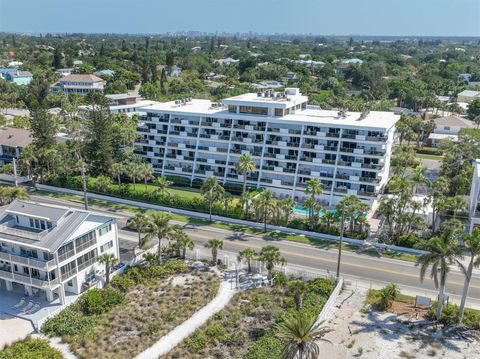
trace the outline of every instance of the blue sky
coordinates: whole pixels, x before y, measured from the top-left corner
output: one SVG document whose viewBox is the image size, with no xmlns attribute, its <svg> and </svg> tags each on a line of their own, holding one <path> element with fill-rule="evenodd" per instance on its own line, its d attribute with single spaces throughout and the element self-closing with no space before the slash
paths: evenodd
<svg viewBox="0 0 480 359">
<path fill-rule="evenodd" d="M 31 32 L 65 32 L 160 33 L 187 30 L 195 30 L 209 32 L 223 31 L 228 32 L 289 33 L 310 33 L 324 35 L 373 35 L 480 36 L 480 0 L 337 0 L 333 1 L 313 0 L 181 0 L 174 1 L 153 0 L 0 0 L 0 31 Z"/>
</svg>

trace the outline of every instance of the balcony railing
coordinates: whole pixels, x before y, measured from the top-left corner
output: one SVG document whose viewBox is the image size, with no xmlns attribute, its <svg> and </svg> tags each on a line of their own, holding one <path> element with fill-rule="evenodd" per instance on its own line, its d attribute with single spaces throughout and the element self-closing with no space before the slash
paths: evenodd
<svg viewBox="0 0 480 359">
<path fill-rule="evenodd" d="M 17 273 L 13 273 L 3 266 L 0 270 L 0 278 L 17 282 L 18 283 L 30 285 L 37 287 L 46 288 L 50 287 L 53 285 L 59 284 L 59 280 L 55 279 L 48 281 L 48 279 L 43 279 L 40 277 L 32 277 L 25 275 Z"/>
<path fill-rule="evenodd" d="M 97 259 L 96 257 L 92 258 L 91 258 L 84 262 L 78 265 L 78 271 L 84 270 L 83 269 L 88 267 L 95 263 Z"/>
<path fill-rule="evenodd" d="M 17 253 L 18 254 L 11 253 L 4 250 L 0 248 L 0 259 L 15 263 L 24 264 L 31 267 L 42 269 L 53 268 L 56 264 L 54 260 L 45 261 L 30 257 L 23 256 Z"/>
<path fill-rule="evenodd" d="M 79 253 L 85 249 L 86 249 L 96 244 L 96 239 L 94 239 L 77 246 L 76 247 L 76 253 Z"/>
<path fill-rule="evenodd" d="M 58 256 L 59 263 L 65 261 L 65 260 L 70 258 L 74 256 L 75 255 L 75 251 L 73 249 L 69 251 Z"/>
</svg>

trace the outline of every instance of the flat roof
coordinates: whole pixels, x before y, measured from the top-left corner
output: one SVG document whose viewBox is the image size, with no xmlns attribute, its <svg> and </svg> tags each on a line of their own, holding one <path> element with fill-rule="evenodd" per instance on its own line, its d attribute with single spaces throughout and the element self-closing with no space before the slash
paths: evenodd
<svg viewBox="0 0 480 359">
<path fill-rule="evenodd" d="M 292 105 L 302 103 L 308 101 L 308 97 L 300 94 L 296 95 L 283 95 L 283 93 L 277 93 L 281 96 L 268 97 L 258 96 L 258 93 L 248 93 L 224 99 L 223 102 L 228 105 L 229 104 L 234 104 L 239 105 L 242 103 L 249 104 L 247 103 L 256 104 L 262 104 L 270 107 L 271 104 L 282 106 Z"/>
<path fill-rule="evenodd" d="M 343 127 L 365 127 L 379 129 L 390 129 L 400 119 L 400 115 L 389 112 L 371 111 L 362 118 L 362 112 L 346 112 L 345 117 L 338 117 L 338 111 L 323 110 L 308 108 L 304 110 L 299 110 L 294 114 L 287 115 L 282 117 L 271 117 L 243 114 L 230 113 L 225 107 L 213 107 L 211 100 L 194 99 L 184 104 L 175 104 L 175 101 L 159 103 L 146 107 L 139 108 L 139 111 L 153 113 L 171 113 L 175 114 L 197 116 L 208 115 L 223 118 L 229 118 L 261 121 L 266 120 L 277 123 L 283 121 L 290 123 L 298 122 L 303 124 L 318 125 L 328 125 Z"/>
</svg>

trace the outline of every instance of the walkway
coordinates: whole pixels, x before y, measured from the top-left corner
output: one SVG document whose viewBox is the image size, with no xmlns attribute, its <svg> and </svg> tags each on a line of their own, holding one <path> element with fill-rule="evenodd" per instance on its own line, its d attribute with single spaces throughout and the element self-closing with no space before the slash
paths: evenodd
<svg viewBox="0 0 480 359">
<path fill-rule="evenodd" d="M 158 341 L 151 347 L 138 355 L 136 359 L 147 359 L 158 358 L 161 356 L 166 354 L 185 339 L 196 331 L 196 329 L 206 323 L 208 319 L 221 310 L 226 306 L 234 294 L 236 292 L 231 287 L 231 283 L 227 281 L 223 281 L 220 286 L 217 296 L 208 304 L 196 313 L 189 319 L 178 326 Z"/>
<path fill-rule="evenodd" d="M 31 336 L 33 337 L 31 338 L 37 338 L 44 339 L 48 340 L 51 346 L 61 352 L 64 359 L 77 359 L 79 358 L 75 356 L 76 355 L 72 353 L 68 344 L 62 342 L 61 338 L 57 337 L 50 338 L 42 334 L 35 334 Z"/>
</svg>

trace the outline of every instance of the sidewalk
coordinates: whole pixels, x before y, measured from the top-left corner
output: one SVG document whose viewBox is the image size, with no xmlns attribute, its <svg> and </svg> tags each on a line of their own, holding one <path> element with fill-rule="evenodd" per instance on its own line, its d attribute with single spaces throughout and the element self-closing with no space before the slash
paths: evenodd
<svg viewBox="0 0 480 359">
<path fill-rule="evenodd" d="M 178 326 L 158 341 L 151 347 L 138 355 L 135 359 L 146 359 L 157 358 L 166 354 L 185 339 L 196 331 L 201 326 L 206 323 L 208 319 L 221 310 L 226 306 L 234 294 L 236 292 L 231 287 L 231 282 L 224 280 L 221 284 L 217 296 L 208 304 L 183 323 Z"/>
</svg>

